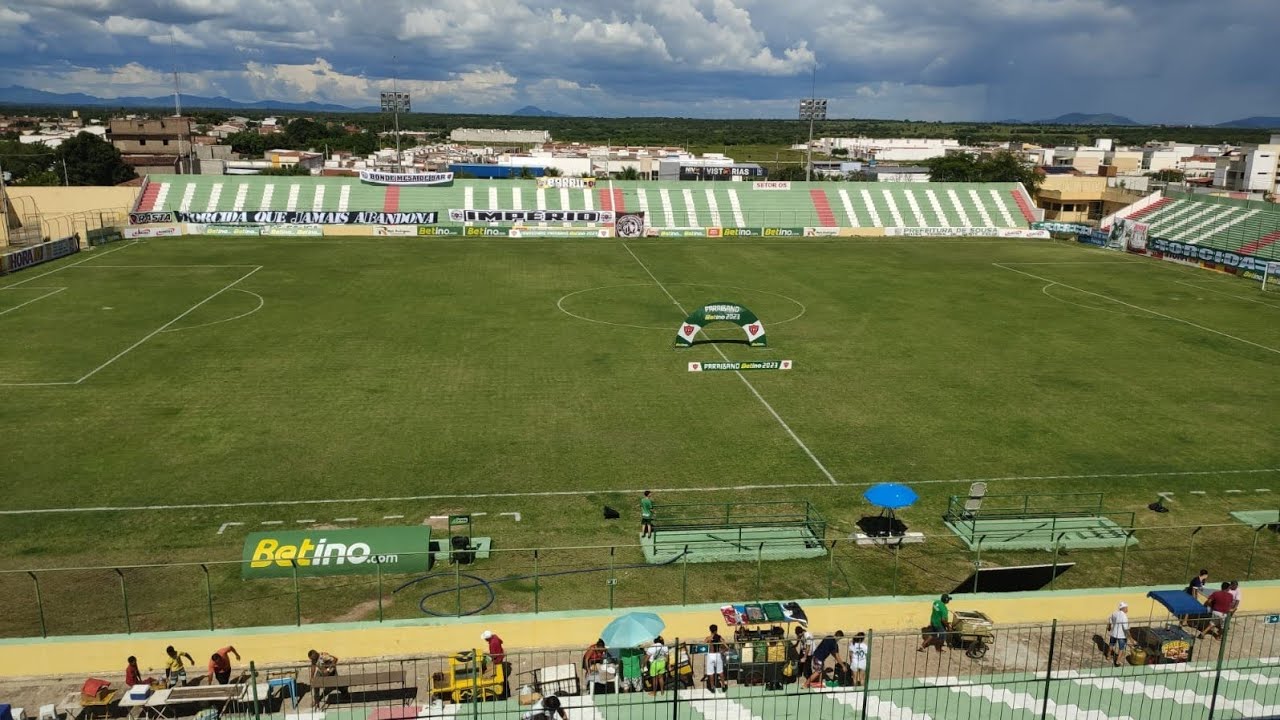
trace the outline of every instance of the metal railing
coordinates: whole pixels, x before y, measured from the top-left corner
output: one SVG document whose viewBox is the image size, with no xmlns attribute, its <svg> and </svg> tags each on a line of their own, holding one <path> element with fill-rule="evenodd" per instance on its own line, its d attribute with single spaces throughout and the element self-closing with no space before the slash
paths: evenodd
<svg viewBox="0 0 1280 720">
<path fill-rule="evenodd" d="M 837 656 L 823 663 L 815 675 L 787 627 L 759 627 L 764 639 L 727 641 L 723 678 L 708 675 L 706 638 L 665 638 L 666 663 L 652 663 L 640 648 L 606 648 L 603 661 L 588 648 L 507 651 L 500 658 L 489 656 L 477 625 L 475 646 L 447 655 L 408 656 L 371 662 L 338 661 L 334 675 L 316 683 L 305 657 L 309 648 L 298 646 L 298 664 L 260 667 L 251 663 L 242 675 L 246 689 L 263 682 L 264 694 L 246 693 L 240 702 L 223 704 L 223 717 L 261 719 L 321 709 L 371 718 L 421 717 L 520 718 L 539 698 L 554 695 L 571 717 L 652 718 L 742 717 L 843 718 L 923 717 L 960 719 L 1002 717 L 1073 718 L 1077 717 L 1184 718 L 1190 720 L 1273 715 L 1280 706 L 1280 627 L 1265 616 L 1240 614 L 1223 622 L 1221 638 L 1199 637 L 1199 622 L 1188 627 L 1161 617 L 1144 619 L 1134 610 L 1128 650 L 1141 648 L 1142 654 L 1121 653 L 1117 661 L 1108 656 L 1108 628 L 1105 622 L 967 628 L 920 652 L 921 634 L 856 628 L 856 618 L 845 628 L 811 628 L 817 638 L 836 640 Z M 851 661 L 851 644 L 859 632 L 864 635 L 855 669 L 836 668 Z"/>
<path fill-rule="evenodd" d="M 1124 547 L 1022 551 L 971 548 L 951 533 L 931 534 L 926 543 L 861 546 L 849 539 L 825 537 L 826 556 L 774 562 L 696 564 L 685 558 L 662 565 L 647 564 L 641 545 L 496 549 L 470 563 L 449 563 L 447 555 L 419 574 L 375 574 L 245 580 L 241 560 L 134 565 L 0 570 L 0 638 L 291 625 L 342 620 L 380 621 L 411 618 L 709 603 L 735 597 L 757 600 L 923 595 L 963 590 L 977 568 L 1035 563 L 1071 566 L 1051 575 L 1047 589 L 1182 586 L 1198 567 L 1213 567 L 1214 578 L 1249 580 L 1280 577 L 1280 535 L 1264 527 L 1238 524 L 1129 528 Z"/>
</svg>

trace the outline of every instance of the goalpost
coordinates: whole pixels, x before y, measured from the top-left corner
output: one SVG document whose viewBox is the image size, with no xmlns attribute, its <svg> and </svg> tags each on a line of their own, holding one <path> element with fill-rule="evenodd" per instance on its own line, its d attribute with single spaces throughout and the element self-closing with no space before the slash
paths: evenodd
<svg viewBox="0 0 1280 720">
<path fill-rule="evenodd" d="M 1266 264 L 1262 280 L 1261 288 L 1262 292 L 1280 292 L 1280 262 L 1272 261 Z"/>
</svg>

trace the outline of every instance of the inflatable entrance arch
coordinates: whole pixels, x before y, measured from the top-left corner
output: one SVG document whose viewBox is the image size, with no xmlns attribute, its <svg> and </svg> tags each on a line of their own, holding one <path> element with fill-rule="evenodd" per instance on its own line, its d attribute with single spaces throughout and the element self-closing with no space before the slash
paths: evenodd
<svg viewBox="0 0 1280 720">
<path fill-rule="evenodd" d="M 755 314 L 745 307 L 735 303 L 725 302 L 715 302 L 696 309 L 685 320 L 677 331 L 675 347 L 684 348 L 693 346 L 700 331 L 708 325 L 717 322 L 730 322 L 740 327 L 746 335 L 746 345 L 753 347 L 767 347 L 765 331 L 763 325 Z"/>
</svg>

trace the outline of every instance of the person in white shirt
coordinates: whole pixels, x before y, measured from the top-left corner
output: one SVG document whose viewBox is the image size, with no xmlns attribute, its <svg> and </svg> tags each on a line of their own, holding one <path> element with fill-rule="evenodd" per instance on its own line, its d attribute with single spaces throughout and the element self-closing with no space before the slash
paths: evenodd
<svg viewBox="0 0 1280 720">
<path fill-rule="evenodd" d="M 1231 581 L 1228 592 L 1232 595 L 1233 599 L 1232 607 L 1230 612 L 1233 614 L 1237 611 L 1241 601 L 1241 592 L 1238 581 Z"/>
<path fill-rule="evenodd" d="M 649 662 L 649 673 L 652 684 L 652 688 L 649 694 L 654 695 L 665 690 L 665 681 L 668 663 L 669 651 L 662 636 L 658 636 L 646 651 Z"/>
<path fill-rule="evenodd" d="M 859 632 L 853 638 L 849 648 L 850 658 L 850 667 L 853 673 L 853 686 L 860 686 L 864 684 L 865 676 L 869 654 L 869 648 L 866 642 L 866 633 Z"/>
<path fill-rule="evenodd" d="M 1108 617 L 1108 633 L 1109 637 L 1108 656 L 1112 658 L 1114 665 L 1118 667 L 1120 663 L 1120 656 L 1126 651 L 1130 628 L 1127 603 L 1122 601 L 1118 606 L 1117 610 Z"/>
<path fill-rule="evenodd" d="M 568 714 L 562 706 L 559 698 L 554 695 L 549 695 L 539 700 L 532 705 L 529 711 L 523 715 L 523 720 L 558 720 L 568 720 Z"/>
</svg>

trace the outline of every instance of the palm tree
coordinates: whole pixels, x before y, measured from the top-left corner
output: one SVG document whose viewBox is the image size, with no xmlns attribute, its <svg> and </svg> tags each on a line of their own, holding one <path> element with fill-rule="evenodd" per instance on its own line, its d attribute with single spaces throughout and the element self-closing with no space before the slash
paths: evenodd
<svg viewBox="0 0 1280 720">
<path fill-rule="evenodd" d="M 563 174 L 560 169 L 555 167 L 545 167 L 544 170 L 544 176 L 549 177 L 559 177 Z"/>
<path fill-rule="evenodd" d="M 618 180 L 635 181 L 640 179 L 640 175 L 638 169 L 633 166 L 626 166 L 618 174 Z"/>
</svg>

